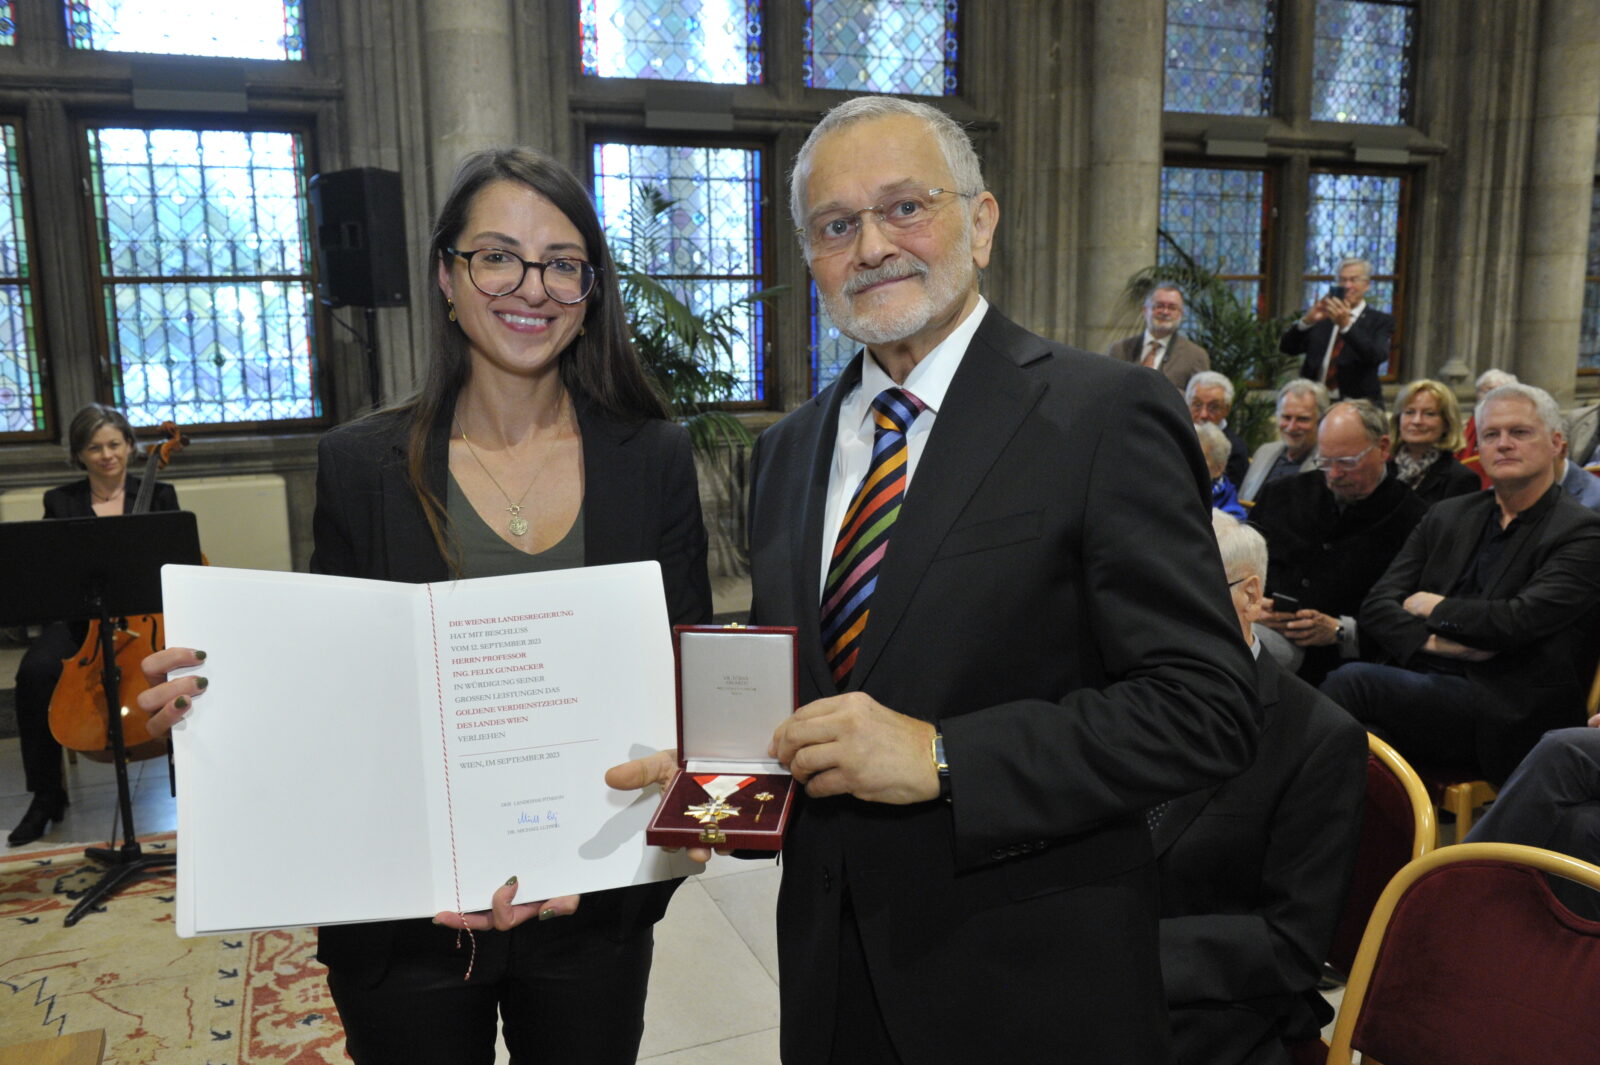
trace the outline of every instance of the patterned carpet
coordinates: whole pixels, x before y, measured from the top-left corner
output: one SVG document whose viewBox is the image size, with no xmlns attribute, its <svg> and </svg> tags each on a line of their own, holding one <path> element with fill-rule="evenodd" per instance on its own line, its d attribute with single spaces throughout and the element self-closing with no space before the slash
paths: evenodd
<svg viewBox="0 0 1600 1065">
<path fill-rule="evenodd" d="M 180 939 L 173 932 L 173 875 L 169 874 L 128 887 L 70 929 L 61 921 L 81 893 L 98 878 L 97 868 L 83 858 L 81 845 L 0 862 L 0 1046 L 102 1027 L 107 1031 L 106 1062 L 121 1065 L 319 1065 L 346 1062 L 341 1028 L 323 977 L 324 969 L 313 960 L 313 934 L 308 930 Z M 171 832 L 144 839 L 147 851 L 172 846 Z"/>
</svg>

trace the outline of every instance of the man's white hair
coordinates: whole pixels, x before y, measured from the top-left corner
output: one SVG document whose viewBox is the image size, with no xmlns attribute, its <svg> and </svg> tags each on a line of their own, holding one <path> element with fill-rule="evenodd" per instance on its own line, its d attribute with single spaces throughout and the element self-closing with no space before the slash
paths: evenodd
<svg viewBox="0 0 1600 1065">
<path fill-rule="evenodd" d="M 1212 525 L 1225 571 L 1230 581 L 1256 575 L 1265 583 L 1268 564 L 1268 552 L 1266 543 L 1261 533 L 1251 526 L 1240 521 L 1224 511 L 1213 509 L 1212 514 Z"/>
<path fill-rule="evenodd" d="M 1335 276 L 1344 272 L 1346 268 L 1353 266 L 1359 267 L 1362 278 L 1370 281 L 1372 276 L 1372 266 L 1369 260 L 1358 257 L 1346 257 L 1339 262 L 1336 268 Z"/>
<path fill-rule="evenodd" d="M 1488 393 L 1479 404 L 1478 411 L 1482 412 L 1492 404 L 1509 400 L 1522 400 L 1531 405 L 1547 434 L 1563 432 L 1563 417 L 1559 407 L 1551 395 L 1543 389 L 1521 383 L 1512 383 L 1499 386 Z"/>
<path fill-rule="evenodd" d="M 1209 465 L 1220 469 L 1225 466 L 1231 452 L 1231 444 L 1223 431 L 1212 422 L 1195 423 L 1195 428 L 1203 452 Z"/>
<path fill-rule="evenodd" d="M 1480 392 L 1496 389 L 1504 385 L 1519 383 L 1518 377 L 1510 372 L 1495 368 L 1491 368 L 1480 375 L 1476 382 L 1475 389 Z"/>
<path fill-rule="evenodd" d="M 1197 390 L 1201 388 L 1218 387 L 1223 388 L 1225 401 L 1231 408 L 1235 393 L 1233 382 L 1225 375 L 1216 371 L 1206 370 L 1194 374 L 1187 383 L 1185 393 L 1186 402 L 1192 401 Z"/>
<path fill-rule="evenodd" d="M 939 146 L 955 186 L 951 191 L 973 196 L 986 189 L 978 157 L 965 128 L 943 111 L 926 103 L 888 96 L 865 95 L 849 99 L 829 110 L 813 129 L 800 149 L 790 176 L 790 212 L 796 226 L 803 227 L 806 221 L 805 186 L 808 181 L 817 144 L 825 136 L 858 122 L 894 116 L 907 116 L 922 120 Z"/>
<path fill-rule="evenodd" d="M 1284 384 L 1277 393 L 1275 410 L 1281 414 L 1284 399 L 1290 395 L 1309 396 L 1313 400 L 1319 421 L 1325 415 L 1331 404 L 1331 398 L 1326 387 L 1319 382 L 1304 378 L 1295 378 Z"/>
</svg>

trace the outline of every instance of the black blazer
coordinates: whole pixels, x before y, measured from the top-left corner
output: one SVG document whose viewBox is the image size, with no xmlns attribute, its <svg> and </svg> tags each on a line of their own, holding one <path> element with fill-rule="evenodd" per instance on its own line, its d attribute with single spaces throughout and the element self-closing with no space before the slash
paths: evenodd
<svg viewBox="0 0 1600 1065">
<path fill-rule="evenodd" d="M 1340 395 L 1345 399 L 1366 398 L 1383 407 L 1383 399 L 1379 379 L 1379 368 L 1389 357 L 1395 322 L 1393 316 L 1367 304 L 1344 335 L 1344 346 L 1335 365 L 1335 378 Z M 1302 377 L 1323 381 L 1326 375 L 1323 361 L 1336 325 L 1331 319 L 1324 319 L 1304 331 L 1294 324 L 1280 338 L 1280 352 L 1303 355 L 1300 373 Z"/>
<path fill-rule="evenodd" d="M 834 1025 L 842 897 L 849 895 L 884 1021 L 905 1060 L 923 1065 L 983 1061 L 1166 1062 L 1167 1048 L 1159 986 L 1154 869 L 1143 809 L 1235 774 L 1248 763 L 1256 730 L 1252 664 L 1230 607 L 1209 521 L 1209 481 L 1187 410 L 1169 382 L 1136 366 L 1045 341 L 989 309 L 953 378 L 893 532 L 850 683 L 893 709 L 940 725 L 952 771 L 950 800 L 895 807 L 843 797 L 799 801 L 786 839 L 778 914 L 784 1061 L 825 1061 Z M 859 354 L 836 383 L 760 436 L 753 460 L 751 509 L 753 622 L 799 626 L 802 704 L 834 693 L 817 625 L 823 522 L 840 402 L 862 375 Z"/>
<path fill-rule="evenodd" d="M 1460 463 L 1453 454 L 1444 451 L 1427 469 L 1413 491 L 1424 503 L 1430 506 L 1444 499 L 1473 493 L 1481 490 L 1481 483 L 1477 474 Z M 1388 470 L 1391 477 L 1398 477 L 1397 463 L 1392 458 L 1388 464 Z"/>
<path fill-rule="evenodd" d="M 1172 801 L 1152 834 L 1162 880 L 1161 958 L 1178 1065 L 1289 1065 L 1283 1041 L 1313 1039 L 1334 1013 L 1315 988 L 1344 902 L 1356 853 L 1366 775 L 1366 736 L 1362 726 L 1336 704 L 1281 668 L 1264 651 L 1258 659 L 1258 692 L 1264 716 L 1260 743 L 1252 766 L 1230 781 Z"/>
<path fill-rule="evenodd" d="M 85 478 L 48 490 L 44 496 L 44 518 L 51 519 L 94 517 L 89 479 Z M 178 511 L 179 507 L 175 488 L 169 483 L 157 481 L 152 493 L 150 508 L 152 512 Z M 124 487 L 124 514 L 131 514 L 142 482 L 140 477 L 129 474 Z"/>
<path fill-rule="evenodd" d="M 660 561 L 669 614 L 674 624 L 704 623 L 713 612 L 706 563 L 707 541 L 701 515 L 693 455 L 685 429 L 663 421 L 622 423 L 581 403 L 578 407 L 585 475 L 583 508 L 585 565 L 651 560 Z M 402 414 L 382 413 L 331 430 L 319 443 L 312 572 L 416 583 L 451 579 L 449 565 L 437 549 L 421 507 L 407 479 L 406 427 Z M 432 928 L 425 919 L 327 927 L 320 930 L 318 958 L 371 984 L 381 978 L 397 935 Z M 660 918 L 678 881 L 587 894 L 573 924 L 617 935 Z M 442 502 L 447 489 L 450 409 L 445 410 L 429 435 L 426 467 L 430 486 Z"/>
<path fill-rule="evenodd" d="M 1295 595 L 1303 607 L 1334 616 L 1359 618 L 1362 602 L 1428 509 L 1412 491 L 1393 477 L 1387 477 L 1367 498 L 1340 510 L 1320 470 L 1278 480 L 1262 488 L 1249 519 L 1264 535 L 1269 550 L 1268 592 Z M 1308 647 L 1299 675 L 1314 685 L 1341 662 L 1337 647 Z"/>
<path fill-rule="evenodd" d="M 1585 699 L 1595 661 L 1594 644 L 1600 593 L 1600 516 L 1578 504 L 1556 484 L 1536 506 L 1547 508 L 1507 548 L 1492 586 L 1478 600 L 1449 594 L 1475 558 L 1481 531 L 1497 505 L 1493 491 L 1447 499 L 1430 510 L 1363 603 L 1361 630 L 1387 661 L 1404 667 L 1414 662 L 1430 634 L 1438 634 L 1468 646 L 1497 652 L 1487 662 L 1459 664 L 1479 696 L 1473 710 L 1479 761 L 1492 781 L 1504 779 L 1546 730 L 1583 723 Z M 1405 612 L 1402 602 L 1416 590 L 1447 596 L 1425 620 Z"/>
</svg>

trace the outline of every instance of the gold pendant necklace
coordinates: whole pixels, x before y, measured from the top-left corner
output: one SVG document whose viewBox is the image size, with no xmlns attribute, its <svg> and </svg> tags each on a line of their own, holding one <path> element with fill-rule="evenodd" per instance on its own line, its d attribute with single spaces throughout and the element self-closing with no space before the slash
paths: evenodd
<svg viewBox="0 0 1600 1065">
<path fill-rule="evenodd" d="M 456 428 L 474 460 L 506 500 L 509 517 L 507 527 L 512 536 L 520 538 L 528 533 L 530 525 L 527 519 L 521 516 L 524 501 L 541 476 L 554 450 L 553 445 L 548 448 L 545 455 L 528 486 L 515 503 L 483 462 L 466 435 L 458 416 L 454 419 Z"/>
</svg>

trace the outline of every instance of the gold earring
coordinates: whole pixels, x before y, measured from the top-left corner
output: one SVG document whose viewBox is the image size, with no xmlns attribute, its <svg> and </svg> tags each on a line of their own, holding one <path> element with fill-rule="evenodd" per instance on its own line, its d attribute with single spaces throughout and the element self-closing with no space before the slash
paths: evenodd
<svg viewBox="0 0 1600 1065">
<path fill-rule="evenodd" d="M 586 330 L 584 326 L 580 325 L 579 335 L 582 336 L 586 335 Z"/>
<path fill-rule="evenodd" d="M 447 298 L 448 314 L 448 320 L 451 322 L 457 322 L 457 316 L 453 301 Z"/>
</svg>

